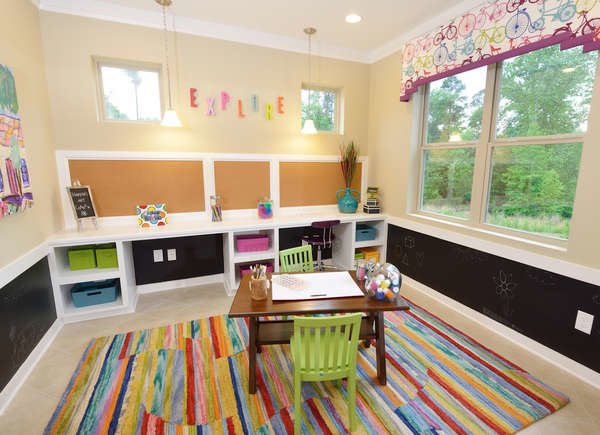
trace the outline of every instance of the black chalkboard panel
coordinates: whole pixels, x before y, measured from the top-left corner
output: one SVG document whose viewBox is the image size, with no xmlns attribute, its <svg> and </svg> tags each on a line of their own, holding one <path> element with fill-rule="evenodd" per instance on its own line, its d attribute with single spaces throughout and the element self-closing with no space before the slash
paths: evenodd
<svg viewBox="0 0 600 435">
<path fill-rule="evenodd" d="M 1 289 L 0 290 L 0 390 L 3 389 L 56 319 L 56 314 L 47 258 L 44 258 Z"/>
<path fill-rule="evenodd" d="M 134 241 L 132 244 L 136 283 L 140 285 L 224 273 L 223 242 L 222 234 L 207 235 Z M 154 256 L 153 252 L 156 248 L 163 250 L 163 262 L 154 262 Z M 176 249 L 176 261 L 168 261 L 167 249 Z"/>
<path fill-rule="evenodd" d="M 94 204 L 89 186 L 79 186 L 75 187 L 68 187 L 67 189 L 71 203 L 77 219 L 83 219 L 96 217 L 96 212 Z"/>
<path fill-rule="evenodd" d="M 432 288 L 541 343 L 600 373 L 600 287 L 541 269 L 393 225 L 388 226 L 387 260 L 400 268 L 402 273 Z M 575 330 L 574 325 L 578 309 L 596 316 L 591 335 Z"/>
</svg>

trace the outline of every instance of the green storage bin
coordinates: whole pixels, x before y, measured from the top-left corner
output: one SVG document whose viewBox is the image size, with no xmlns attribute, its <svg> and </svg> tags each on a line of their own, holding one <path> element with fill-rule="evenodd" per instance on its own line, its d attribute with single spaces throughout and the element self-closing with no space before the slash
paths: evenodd
<svg viewBox="0 0 600 435">
<path fill-rule="evenodd" d="M 96 259 L 93 246 L 81 246 L 79 247 L 74 247 L 69 249 L 68 252 L 69 267 L 71 271 L 96 268 Z"/>
<path fill-rule="evenodd" d="M 116 247 L 114 244 L 109 244 L 107 245 L 102 245 L 96 246 L 95 250 L 96 262 L 98 268 L 118 268 L 118 263 Z"/>
</svg>

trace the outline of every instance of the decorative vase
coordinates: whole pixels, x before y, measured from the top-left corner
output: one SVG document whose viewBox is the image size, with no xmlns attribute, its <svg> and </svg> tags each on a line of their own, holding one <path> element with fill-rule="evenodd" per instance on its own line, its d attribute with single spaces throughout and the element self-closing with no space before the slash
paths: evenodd
<svg viewBox="0 0 600 435">
<path fill-rule="evenodd" d="M 348 188 L 340 190 L 336 191 L 336 196 L 338 204 L 338 208 L 341 213 L 355 213 L 358 207 L 358 198 L 360 197 L 360 193 L 356 190 Z M 352 195 L 356 193 L 356 197 Z"/>
</svg>

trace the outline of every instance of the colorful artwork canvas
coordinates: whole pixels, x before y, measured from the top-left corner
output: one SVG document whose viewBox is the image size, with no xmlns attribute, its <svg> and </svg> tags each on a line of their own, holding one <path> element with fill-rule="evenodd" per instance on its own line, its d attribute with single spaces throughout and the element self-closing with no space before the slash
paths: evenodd
<svg viewBox="0 0 600 435">
<path fill-rule="evenodd" d="M 33 198 L 30 176 L 27 164 L 24 140 L 14 77 L 11 70 L 7 66 L 0 64 L 0 218 L 20 212 L 32 206 Z"/>
<path fill-rule="evenodd" d="M 138 223 L 140 227 L 145 228 L 163 226 L 167 225 L 167 213 L 166 204 L 162 203 L 163 204 L 157 204 L 137 205 L 137 211 Z"/>
</svg>

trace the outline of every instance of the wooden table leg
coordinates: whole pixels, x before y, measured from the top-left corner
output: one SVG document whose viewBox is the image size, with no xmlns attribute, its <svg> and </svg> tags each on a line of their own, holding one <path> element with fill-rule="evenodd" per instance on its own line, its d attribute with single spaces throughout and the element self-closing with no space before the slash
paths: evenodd
<svg viewBox="0 0 600 435">
<path fill-rule="evenodd" d="M 250 317 L 249 322 L 249 337 L 250 341 L 249 346 L 249 386 L 248 386 L 250 394 L 256 394 L 256 367 L 257 345 L 256 345 L 258 337 L 258 322 L 256 317 Z"/>
<path fill-rule="evenodd" d="M 369 331 L 372 331 L 374 327 L 376 319 L 374 314 L 373 313 L 369 313 L 368 315 L 367 313 L 367 322 L 369 327 Z M 363 344 L 364 348 L 369 348 L 371 344 L 371 338 L 363 340 Z"/>
<path fill-rule="evenodd" d="M 377 370 L 377 374 L 380 385 L 386 385 L 387 380 L 386 369 L 386 360 L 385 341 L 384 318 L 384 312 L 378 312 L 376 319 L 376 333 L 377 337 L 376 342 L 376 352 Z"/>
</svg>

